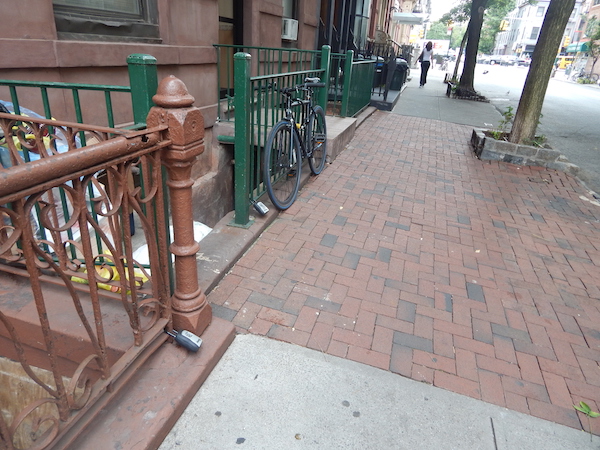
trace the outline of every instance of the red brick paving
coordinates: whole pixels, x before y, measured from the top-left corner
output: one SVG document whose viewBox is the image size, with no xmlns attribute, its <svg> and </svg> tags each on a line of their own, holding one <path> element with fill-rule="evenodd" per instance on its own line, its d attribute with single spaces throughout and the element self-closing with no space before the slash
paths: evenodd
<svg viewBox="0 0 600 450">
<path fill-rule="evenodd" d="M 282 214 L 209 296 L 216 315 L 232 320 L 239 331 L 264 335 L 381 368 L 485 401 L 576 428 L 588 428 L 587 418 L 578 416 L 572 406 L 583 400 L 597 411 L 600 405 L 600 206 L 587 200 L 592 198 L 574 179 L 555 171 L 476 160 L 468 145 L 471 127 L 377 112 L 361 125 L 349 147 L 318 177 L 310 179 L 293 206 Z M 592 423 L 592 432 L 600 433 L 599 423 Z"/>
</svg>

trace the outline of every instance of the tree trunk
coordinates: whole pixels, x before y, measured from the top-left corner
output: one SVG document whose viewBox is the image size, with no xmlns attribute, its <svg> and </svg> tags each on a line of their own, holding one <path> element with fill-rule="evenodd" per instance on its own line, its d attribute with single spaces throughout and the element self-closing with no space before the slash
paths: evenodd
<svg viewBox="0 0 600 450">
<path fill-rule="evenodd" d="M 534 140 L 547 88 L 556 56 L 559 50 L 564 31 L 575 4 L 575 0 L 552 0 L 547 10 L 538 40 L 533 53 L 530 67 L 520 99 L 509 138 L 510 143 L 526 143 Z"/>
<path fill-rule="evenodd" d="M 489 0 L 472 0 L 471 15 L 467 32 L 468 36 L 465 54 L 465 60 L 463 70 L 458 88 L 474 92 L 474 75 L 481 31 L 483 23 L 484 12 Z"/>
<path fill-rule="evenodd" d="M 457 80 L 457 76 L 458 70 L 463 53 L 466 42 L 468 35 L 468 26 L 463 36 L 460 47 L 459 52 L 456 59 L 454 71 L 452 79 L 453 82 Z"/>
</svg>

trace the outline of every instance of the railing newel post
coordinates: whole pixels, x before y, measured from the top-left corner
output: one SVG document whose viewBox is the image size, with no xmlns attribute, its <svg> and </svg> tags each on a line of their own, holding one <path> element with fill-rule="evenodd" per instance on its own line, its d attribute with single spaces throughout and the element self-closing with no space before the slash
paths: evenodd
<svg viewBox="0 0 600 450">
<path fill-rule="evenodd" d="M 352 80 L 353 58 L 354 54 L 354 50 L 348 50 L 346 54 L 344 68 L 344 76 L 343 89 L 341 111 L 341 117 L 347 117 L 349 110 L 350 95 L 350 91 Z"/>
<path fill-rule="evenodd" d="M 322 80 L 325 84 L 325 87 L 320 90 L 318 98 L 318 104 L 322 107 L 325 112 L 327 111 L 328 96 L 330 85 L 331 54 L 331 47 L 327 45 L 323 45 L 321 52 L 321 68 L 323 71 Z"/>
<path fill-rule="evenodd" d="M 152 99 L 157 91 L 158 82 L 157 67 L 157 61 L 155 57 L 145 54 L 132 54 L 127 57 L 128 68 L 130 83 L 134 124 L 145 124 L 147 116 L 152 106 L 154 106 Z"/>
<path fill-rule="evenodd" d="M 234 58 L 234 88 L 235 96 L 234 100 L 235 116 L 235 132 L 234 155 L 235 164 L 234 169 L 234 189 L 235 195 L 234 199 L 235 217 L 232 225 L 244 227 L 250 225 L 250 199 L 248 175 L 250 171 L 248 150 L 249 144 L 251 104 L 250 85 L 251 63 L 251 55 L 247 53 L 235 53 Z"/>
<path fill-rule="evenodd" d="M 173 327 L 178 330 L 187 330 L 199 335 L 208 327 L 212 318 L 212 312 L 198 279 L 196 255 L 200 248 L 199 244 L 194 239 L 192 203 L 192 187 L 194 183 L 192 176 L 192 167 L 198 157 L 204 150 L 204 120 L 200 109 L 192 106 L 195 99 L 189 93 L 184 83 L 172 75 L 160 81 L 156 95 L 152 98 L 156 106 L 151 109 L 147 119 L 148 128 L 164 124 L 169 126 L 165 133 L 171 144 L 163 150 L 163 163 L 166 167 L 168 175 L 167 184 L 169 191 L 173 232 L 173 241 L 168 248 L 175 257 L 175 290 L 171 299 Z"/>
</svg>

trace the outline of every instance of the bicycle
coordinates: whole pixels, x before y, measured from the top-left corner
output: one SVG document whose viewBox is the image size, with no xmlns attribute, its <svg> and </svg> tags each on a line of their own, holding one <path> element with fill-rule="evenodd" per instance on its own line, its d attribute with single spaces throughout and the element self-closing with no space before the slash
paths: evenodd
<svg viewBox="0 0 600 450">
<path fill-rule="evenodd" d="M 599 75 L 595 73 L 586 73 L 583 69 L 578 72 L 571 73 L 571 80 L 581 84 L 596 84 L 599 79 Z"/>
<path fill-rule="evenodd" d="M 326 159 L 326 140 L 327 136 L 325 114 L 321 106 L 312 103 L 313 89 L 326 86 L 318 77 L 305 79 L 303 84 L 292 87 L 279 89 L 284 98 L 285 108 L 284 117 L 273 127 L 267 138 L 264 156 L 264 179 L 266 190 L 274 206 L 281 210 L 288 209 L 296 199 L 299 189 L 303 159 L 307 159 L 312 174 L 317 175 L 321 173 L 325 165 Z M 300 116 L 298 122 L 294 108 L 300 106 Z M 299 92 L 303 92 L 303 98 L 299 98 L 293 95 Z"/>
</svg>

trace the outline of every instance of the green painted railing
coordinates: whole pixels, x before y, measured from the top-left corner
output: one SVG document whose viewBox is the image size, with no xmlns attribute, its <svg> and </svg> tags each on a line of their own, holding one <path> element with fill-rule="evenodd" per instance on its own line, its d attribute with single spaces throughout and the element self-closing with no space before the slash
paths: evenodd
<svg viewBox="0 0 600 450">
<path fill-rule="evenodd" d="M 328 105 L 327 112 L 329 115 L 340 116 L 342 109 L 342 104 L 344 88 L 344 81 L 345 79 L 344 74 L 347 55 L 342 53 L 331 53 L 330 60 L 330 69 L 328 97 Z"/>
<path fill-rule="evenodd" d="M 321 66 L 290 72 L 255 76 L 251 76 L 253 60 L 250 54 L 241 52 L 234 55 L 235 90 L 236 94 L 233 99 L 233 108 L 236 113 L 235 117 L 234 160 L 235 219 L 233 225 L 245 227 L 250 224 L 249 208 L 252 201 L 257 199 L 264 194 L 265 189 L 262 177 L 262 163 L 265 141 L 272 126 L 280 120 L 284 114 L 280 89 L 303 83 L 306 77 L 319 77 L 326 81 L 328 77 L 329 47 L 325 46 L 319 59 Z M 323 87 L 317 94 L 318 103 L 323 102 L 326 106 L 327 87 Z"/>
<path fill-rule="evenodd" d="M 127 58 L 130 86 L 102 85 L 97 85 L 78 83 L 48 82 L 12 80 L 0 80 L 0 86 L 7 86 L 10 92 L 10 100 L 13 104 L 15 113 L 20 115 L 22 106 L 19 94 L 19 88 L 30 90 L 32 88 L 39 90 L 43 112 L 38 113 L 48 119 L 53 118 L 51 95 L 52 91 L 71 91 L 72 105 L 74 112 L 74 120 L 78 123 L 84 123 L 81 95 L 82 91 L 100 92 L 104 93 L 104 105 L 106 112 L 106 123 L 96 125 L 115 127 L 114 111 L 112 103 L 112 94 L 125 93 L 131 95 L 133 125 L 127 128 L 144 128 L 147 114 L 153 105 L 152 97 L 156 92 L 158 84 L 156 60 L 153 56 L 142 54 L 132 54 Z M 59 95 L 61 102 L 65 96 Z M 62 121 L 67 119 L 61 116 Z M 58 98 L 55 94 L 54 98 Z M 85 141 L 81 143 L 85 145 Z"/>
<path fill-rule="evenodd" d="M 260 59 L 257 63 L 249 52 L 239 52 L 233 55 L 233 63 L 231 68 L 227 56 L 219 57 L 220 74 L 226 73 L 225 80 L 233 79 L 233 83 L 221 84 L 220 92 L 222 100 L 219 104 L 219 120 L 225 122 L 234 121 L 234 136 L 218 136 L 221 142 L 234 143 L 234 197 L 235 217 L 233 225 L 247 227 L 250 223 L 250 205 L 265 193 L 261 167 L 265 143 L 270 129 L 283 115 L 282 104 L 279 89 L 302 83 L 306 77 L 319 76 L 327 85 L 316 92 L 317 103 L 321 105 L 328 115 L 352 116 L 369 105 L 376 61 L 353 61 L 353 51 L 343 54 L 332 54 L 329 46 L 323 46 L 321 52 L 274 49 L 271 53 L 261 48 L 252 48 Z M 239 46 L 217 46 L 219 54 Z M 278 63 L 273 58 L 283 58 L 284 62 Z M 298 70 L 277 71 L 292 67 Z"/>
<path fill-rule="evenodd" d="M 10 98 L 0 98 L 13 104 L 14 114 L 22 114 L 24 96 L 29 101 L 39 104 L 39 98 L 35 94 L 35 90 L 39 91 L 43 111 L 34 111 L 48 119 L 53 119 L 53 110 L 61 109 L 69 111 L 75 118 L 58 116 L 56 119 L 74 121 L 83 124 L 87 122 L 83 112 L 90 107 L 89 103 L 94 102 L 93 107 L 97 109 L 102 107 L 100 99 L 102 97 L 106 114 L 106 123 L 95 123 L 94 125 L 107 126 L 111 128 L 115 127 L 115 114 L 113 106 L 113 95 L 125 94 L 131 98 L 131 116 L 122 123 L 129 123 L 125 128 L 132 129 L 142 129 L 146 127 L 146 118 L 153 104 L 152 98 L 155 94 L 158 86 L 157 61 L 153 56 L 145 54 L 132 54 L 127 59 L 130 86 L 106 85 L 75 83 L 11 80 L 0 80 L 0 86 L 8 87 Z M 66 195 L 61 188 L 60 193 L 60 207 L 65 217 L 69 217 L 69 212 L 67 207 Z M 78 134 L 81 147 L 87 145 L 84 132 Z M 30 160 L 29 151 L 25 147 L 23 151 L 26 162 Z M 99 249 L 103 247 L 103 243 L 97 237 L 96 244 Z M 64 104 L 69 102 L 68 95 L 63 94 L 70 91 L 72 104 Z M 93 210 L 94 219 L 99 221 L 101 217 Z M 165 195 L 165 209 L 169 211 L 168 200 Z M 144 190 L 144 180 L 140 175 L 140 185 Z M 36 205 L 36 214 L 39 218 L 41 212 Z M 95 196 L 90 184 L 90 197 Z M 42 239 L 47 239 L 42 229 Z M 89 95 L 90 92 L 100 93 L 98 95 Z M 34 110 L 28 103 L 27 109 Z M 84 109 L 82 107 L 87 101 L 88 105 Z M 163 169 L 163 183 L 165 173 Z"/>
<path fill-rule="evenodd" d="M 341 116 L 346 117 L 351 117 L 355 115 L 370 104 L 372 87 L 375 70 L 376 61 L 372 60 L 365 60 L 353 61 L 353 51 L 349 51 L 346 57 L 344 74 L 350 74 L 345 78 L 344 83 L 343 95 L 341 109 Z"/>
<path fill-rule="evenodd" d="M 249 76 L 263 76 L 300 71 L 313 70 L 321 67 L 322 51 L 281 48 L 275 48 L 251 46 L 241 46 L 214 44 L 217 54 L 217 73 L 219 84 L 218 120 L 223 121 L 232 121 L 234 116 L 235 71 L 234 57 L 235 53 L 244 53 L 250 55 Z"/>
</svg>

